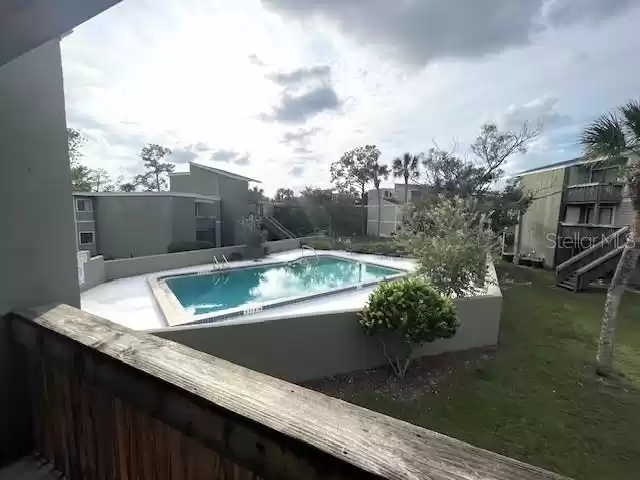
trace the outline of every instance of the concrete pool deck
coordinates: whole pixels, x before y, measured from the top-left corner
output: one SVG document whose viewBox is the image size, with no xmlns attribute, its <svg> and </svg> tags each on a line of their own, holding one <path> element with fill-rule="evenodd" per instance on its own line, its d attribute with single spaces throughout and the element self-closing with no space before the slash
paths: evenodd
<svg viewBox="0 0 640 480">
<path fill-rule="evenodd" d="M 209 263 L 199 266 L 176 269 L 124 278 L 105 283 L 82 293 L 81 298 L 83 310 L 136 330 L 153 330 L 170 328 L 152 293 L 147 277 L 152 277 L 210 271 L 213 266 Z M 375 285 L 356 290 L 345 292 L 282 306 L 253 314 L 249 314 L 223 321 L 230 322 L 261 320 L 314 313 L 330 313 L 360 310 L 375 287 Z M 322 251 L 321 253 L 403 270 L 413 270 L 417 264 L 411 259 L 352 253 L 343 251 Z M 258 261 L 251 260 L 231 262 L 231 267 L 252 266 L 279 261 L 289 261 L 297 258 L 315 256 L 315 251 L 296 249 L 288 251 L 272 254 Z"/>
</svg>

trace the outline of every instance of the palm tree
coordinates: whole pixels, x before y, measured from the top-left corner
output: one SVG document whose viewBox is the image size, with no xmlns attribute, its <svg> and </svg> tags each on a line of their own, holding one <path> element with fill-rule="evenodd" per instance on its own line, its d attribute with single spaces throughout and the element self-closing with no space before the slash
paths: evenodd
<svg viewBox="0 0 640 480">
<path fill-rule="evenodd" d="M 408 184 L 410 179 L 415 180 L 419 177 L 419 165 L 422 154 L 416 155 L 409 153 L 404 153 L 403 157 L 398 157 L 393 160 L 392 168 L 394 177 L 397 178 L 404 178 L 405 187 L 404 200 L 404 204 L 408 203 Z"/>
<path fill-rule="evenodd" d="M 604 376 L 611 372 L 612 366 L 618 308 L 626 285 L 632 276 L 640 255 L 640 249 L 634 248 L 640 244 L 640 101 L 631 101 L 612 112 L 606 114 L 589 124 L 580 135 L 579 139 L 586 157 L 594 162 L 615 159 L 631 154 L 628 171 L 628 187 L 635 214 L 627 241 L 606 296 L 596 359 L 597 372 Z"/>
<path fill-rule="evenodd" d="M 377 219 L 377 236 L 380 236 L 381 224 L 381 212 L 382 200 L 380 188 L 381 181 L 387 179 L 391 173 L 387 165 L 381 165 L 376 161 L 371 167 L 370 175 L 377 193 L 378 204 Z"/>
</svg>

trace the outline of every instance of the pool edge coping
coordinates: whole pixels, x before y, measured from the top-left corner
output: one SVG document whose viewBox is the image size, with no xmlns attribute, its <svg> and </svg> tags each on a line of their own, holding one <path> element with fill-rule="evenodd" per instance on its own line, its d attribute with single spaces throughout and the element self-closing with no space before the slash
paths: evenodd
<svg viewBox="0 0 640 480">
<path fill-rule="evenodd" d="M 405 276 L 411 272 L 405 268 L 393 267 L 374 262 L 359 260 L 333 253 L 316 252 L 313 256 L 334 258 L 354 262 L 363 263 L 382 268 L 399 271 L 399 273 L 356 285 L 351 285 L 336 289 L 282 299 L 263 302 L 256 306 L 257 310 L 246 313 L 247 308 L 239 307 L 223 310 L 217 316 L 210 313 L 195 315 L 188 314 L 168 285 L 165 279 L 186 276 L 209 275 L 223 272 L 227 270 L 238 270 L 263 266 L 286 264 L 294 262 L 304 258 L 309 258 L 313 255 L 303 255 L 293 260 L 272 259 L 274 261 L 263 261 L 259 262 L 243 261 L 234 266 L 233 262 L 217 269 L 198 269 L 173 273 L 163 272 L 149 275 L 145 278 L 151 290 L 152 296 L 164 317 L 168 327 L 209 324 L 232 319 L 236 320 L 250 314 L 312 300 L 331 295 L 344 293 L 370 287 L 385 281 L 392 281 Z"/>
</svg>

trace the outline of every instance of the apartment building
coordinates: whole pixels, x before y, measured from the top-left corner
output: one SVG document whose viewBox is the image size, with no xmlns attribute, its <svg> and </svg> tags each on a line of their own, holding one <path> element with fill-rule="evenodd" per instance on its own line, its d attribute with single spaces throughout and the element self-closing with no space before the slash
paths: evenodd
<svg viewBox="0 0 640 480">
<path fill-rule="evenodd" d="M 425 195 L 426 190 L 424 186 L 415 184 L 410 184 L 406 186 L 404 183 L 397 183 L 391 188 L 380 188 L 381 203 L 379 203 L 377 190 L 373 189 L 368 192 L 367 213 L 367 234 L 375 236 L 389 236 L 401 225 L 403 217 L 405 198 L 405 189 L 407 192 L 407 202 L 410 203 Z M 380 230 L 378 233 L 378 210 L 380 210 Z"/>
<path fill-rule="evenodd" d="M 235 225 L 238 220 L 246 216 L 255 208 L 255 198 L 249 190 L 249 182 L 260 183 L 260 181 L 241 175 L 220 169 L 193 162 L 189 163 L 189 172 L 170 174 L 170 192 L 186 193 L 211 197 L 218 199 L 218 216 L 216 220 L 217 231 L 221 233 L 221 243 L 216 245 L 226 246 L 235 244 Z M 206 219 L 200 219 L 199 226 L 206 226 Z M 253 203 L 253 208 L 249 205 Z"/>
<path fill-rule="evenodd" d="M 625 185 L 622 181 L 623 169 L 628 163 L 629 158 L 592 163 L 580 157 L 523 172 L 517 175 L 525 190 L 534 195 L 534 201 L 522 217 L 516 230 L 515 241 L 515 251 L 521 255 L 541 258 L 547 268 L 557 268 L 559 284 L 574 290 L 580 290 L 596 279 L 610 274 L 615 268 L 625 241 L 629 226 L 633 219 L 633 208 Z"/>
<path fill-rule="evenodd" d="M 82 192 L 73 194 L 77 246 L 79 251 L 89 251 L 91 255 L 103 255 L 107 258 L 124 258 L 167 253 L 169 245 L 174 242 L 200 240 L 209 242 L 216 246 L 221 245 L 220 208 L 220 199 L 212 195 L 208 196 L 176 192 L 107 192 L 93 193 Z"/>
</svg>

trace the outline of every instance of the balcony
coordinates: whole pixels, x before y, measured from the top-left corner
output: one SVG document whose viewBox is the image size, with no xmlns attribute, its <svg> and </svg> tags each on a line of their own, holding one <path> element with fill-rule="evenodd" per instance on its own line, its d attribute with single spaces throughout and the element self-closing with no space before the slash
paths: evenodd
<svg viewBox="0 0 640 480">
<path fill-rule="evenodd" d="M 64 305 L 29 310 L 5 317 L 4 341 L 10 348 L 9 362 L 0 363 L 3 370 L 11 394 L 2 410 L 10 415 L 9 428 L 0 432 L 0 443 L 11 447 L 13 458 L 40 459 L 40 468 L 46 463 L 69 479 L 145 478 L 216 479 L 399 479 L 557 479 L 566 478 L 445 436 L 362 408 L 210 356 L 156 336 L 134 331 Z M 34 461 L 22 460 L 20 466 Z"/>
<path fill-rule="evenodd" d="M 620 203 L 622 196 L 623 184 L 617 183 L 591 183 L 565 187 L 563 194 L 563 203 L 568 204 L 597 203 Z"/>
</svg>

